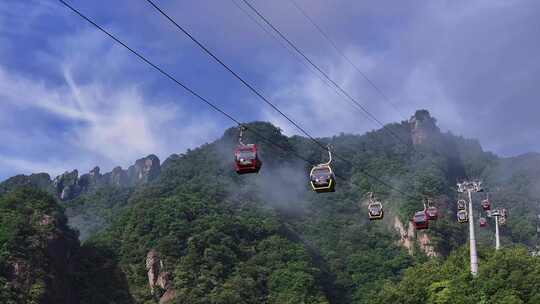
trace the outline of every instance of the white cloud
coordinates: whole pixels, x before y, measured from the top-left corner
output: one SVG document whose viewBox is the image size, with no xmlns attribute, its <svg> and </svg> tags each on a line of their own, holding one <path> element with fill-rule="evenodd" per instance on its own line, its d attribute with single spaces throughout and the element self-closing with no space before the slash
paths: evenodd
<svg viewBox="0 0 540 304">
<path fill-rule="evenodd" d="M 403 90 L 402 95 L 407 104 L 414 109 L 428 109 L 434 117 L 438 120 L 439 124 L 443 129 L 456 131 L 460 132 L 464 131 L 464 123 L 460 113 L 459 104 L 450 97 L 443 84 L 438 78 L 434 66 L 430 65 L 420 65 L 413 69 L 403 85 Z"/>
<path fill-rule="evenodd" d="M 160 76 L 142 68 L 125 50 L 112 45 L 111 41 L 55 4 L 35 5 L 48 2 L 32 0 L 31 23 L 22 22 L 26 10 L 0 7 L 0 135 L 5 142 L 0 148 L 6 166 L 36 168 L 52 163 L 53 167 L 67 167 L 127 165 L 145 154 L 155 153 L 162 157 L 202 143 L 222 132 L 214 117 L 210 119 L 184 107 L 156 85 L 155 80 Z M 399 107 L 403 115 L 411 115 L 415 109 L 426 108 L 434 114 L 443 128 L 470 136 L 489 138 L 493 146 L 499 132 L 522 130 L 519 120 L 513 130 L 499 120 L 509 116 L 505 105 L 518 99 L 531 100 L 518 107 L 533 116 L 534 78 L 538 65 L 532 59 L 538 47 L 527 33 L 537 25 L 535 10 L 520 2 L 479 0 L 468 3 L 432 3 L 420 6 L 385 1 L 375 6 L 367 2 L 349 3 L 306 3 L 302 4 L 345 52 Z M 312 74 L 304 70 L 298 73 L 295 61 L 285 59 L 283 50 L 230 3 L 214 4 L 196 3 L 187 10 L 169 6 L 197 37 L 206 42 L 233 67 L 245 69 L 246 75 L 253 75 L 254 85 L 266 82 L 265 93 L 286 113 L 316 136 L 327 136 L 342 132 L 362 133 L 377 126 Z M 404 118 L 390 108 L 359 74 L 328 47 L 319 35 L 297 12 L 287 11 L 287 6 L 260 2 L 260 7 L 288 36 L 373 114 L 383 122 L 391 122 Z M 143 21 L 138 28 L 122 15 L 99 16 L 100 10 L 90 11 L 134 47 L 140 48 L 164 65 L 199 71 L 207 59 L 164 20 L 152 13 L 146 15 L 147 5 L 132 6 L 126 14 L 139 14 Z M 287 121 L 266 106 L 262 106 L 260 112 L 245 114 L 246 118 L 261 117 L 271 121 L 290 134 L 300 134 Z M 476 114 L 486 122 L 467 129 L 459 114 L 474 101 L 484 102 Z M 24 39 L 14 39 L 1 31 L 9 29 L 44 38 L 48 45 L 28 48 Z M 70 34 L 60 31 L 42 35 L 38 22 L 49 22 L 52 14 L 55 22 L 67 28 Z M 239 86 L 226 87 L 231 92 L 217 92 L 209 82 L 204 91 L 218 97 L 239 95 Z M 69 145 L 57 148 L 57 156 L 40 159 L 24 150 L 53 151 L 54 145 Z M 27 125 L 16 125 L 16 115 L 34 113 L 25 118 Z M 215 16 L 211 21 L 194 18 L 198 11 Z M 177 73 L 198 85 L 201 77 Z M 37 123 L 41 129 L 50 120 L 58 126 L 36 130 Z M 211 74 L 210 81 L 232 80 Z M 222 71 L 210 62 L 207 72 Z M 222 102 L 228 106 L 238 102 L 224 97 Z M 35 68 L 35 74 L 24 74 L 27 68 Z M 512 81 L 494 81 L 512 75 Z M 535 144 L 534 137 L 528 131 L 530 144 Z M 495 117 L 495 109 L 505 113 Z M 69 30 L 80 25 L 84 30 Z M 522 75 L 515 76 L 516 66 Z M 19 48 L 24 57 L 16 56 Z M 72 19 L 57 18 L 60 14 Z M 509 45 L 501 49 L 502 41 Z"/>
<path fill-rule="evenodd" d="M 0 63 L 0 108 L 3 115 L 12 116 L 16 113 L 34 114 L 41 121 L 28 125 L 29 117 L 20 117 L 25 123 L 20 122 L 15 118 L 0 123 L 10 129 L 3 142 L 8 149 L 0 150 L 0 161 L 3 165 L 0 175 L 4 172 L 24 172 L 49 171 L 54 174 L 76 168 L 84 171 L 97 164 L 107 171 L 117 165 L 128 166 L 137 159 L 148 154 L 157 154 L 162 160 L 170 155 L 201 144 L 220 134 L 220 128 L 203 114 L 194 116 L 182 107 L 183 100 L 173 100 L 169 97 L 147 97 L 144 88 L 121 72 L 132 69 L 133 61 L 126 60 L 127 54 L 118 51 L 115 46 L 103 42 L 106 38 L 96 36 L 93 32 L 83 31 L 69 37 L 54 41 L 57 48 L 57 53 L 40 53 L 39 59 L 57 79 L 51 80 L 50 76 L 28 75 L 8 69 Z M 46 155 L 46 151 L 54 151 L 55 155 Z M 43 130 L 35 130 L 38 123 Z M 86 41 L 82 46 L 76 41 Z"/>
<path fill-rule="evenodd" d="M 337 89 L 329 88 L 319 77 L 304 69 L 302 73 L 294 75 L 284 81 L 280 78 L 280 84 L 273 86 L 281 88 L 270 98 L 277 102 L 280 108 L 314 136 L 331 136 L 340 132 L 361 133 L 369 130 L 381 128 L 379 124 L 368 117 L 364 111 Z M 327 61 L 320 65 L 329 67 L 327 72 L 328 76 L 338 84 L 361 106 L 383 123 L 393 122 L 400 119 L 400 114 L 382 99 L 356 70 L 344 58 L 336 57 L 341 60 L 335 62 Z M 377 67 L 379 58 L 370 57 L 359 49 L 351 47 L 345 51 L 348 57 L 365 73 L 369 74 L 371 70 Z M 264 118 L 282 127 L 287 134 L 302 134 L 284 118 L 271 109 L 265 109 Z"/>
<path fill-rule="evenodd" d="M 124 164 L 132 162 L 137 158 L 152 153 L 163 156 L 188 148 L 186 144 L 195 141 L 199 144 L 217 131 L 217 126 L 213 124 L 202 124 L 190 121 L 179 105 L 159 100 L 146 101 L 140 89 L 133 85 L 111 89 L 104 86 L 98 82 L 82 85 L 77 84 L 68 70 L 64 71 L 65 86 L 47 87 L 41 82 L 32 80 L 6 71 L 0 67 L 0 97 L 5 101 L 19 107 L 32 108 L 52 114 L 58 118 L 67 122 L 71 129 L 66 130 L 73 146 L 79 147 L 82 153 L 98 155 L 110 161 Z M 170 139 L 188 137 L 197 139 L 184 142 Z M 177 125 L 181 121 L 183 125 Z"/>
</svg>

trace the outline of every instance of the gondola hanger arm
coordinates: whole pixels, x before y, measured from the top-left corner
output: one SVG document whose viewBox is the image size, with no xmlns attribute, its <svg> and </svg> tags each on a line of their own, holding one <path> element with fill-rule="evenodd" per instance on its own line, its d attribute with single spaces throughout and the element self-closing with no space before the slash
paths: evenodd
<svg viewBox="0 0 540 304">
<path fill-rule="evenodd" d="M 332 149 L 331 145 L 328 145 L 327 148 L 328 153 L 329 157 L 328 163 L 327 161 L 325 164 L 326 165 L 330 165 L 332 161 L 332 156 L 331 147 Z"/>
<path fill-rule="evenodd" d="M 240 131 L 239 129 L 239 143 L 241 146 L 245 146 L 245 145 L 242 140 L 243 135 L 243 131 L 247 128 L 245 126 L 241 125 L 239 127 Z"/>
</svg>

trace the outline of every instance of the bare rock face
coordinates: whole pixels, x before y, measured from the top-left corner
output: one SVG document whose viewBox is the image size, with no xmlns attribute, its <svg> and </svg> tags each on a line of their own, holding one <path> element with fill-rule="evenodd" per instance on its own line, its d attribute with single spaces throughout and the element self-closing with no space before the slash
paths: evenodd
<svg viewBox="0 0 540 304">
<path fill-rule="evenodd" d="M 4 273 L 7 280 L 5 287 L 15 292 L 21 303 L 35 303 L 32 299 L 39 298 L 39 303 L 49 304 L 78 303 L 78 295 L 74 291 L 76 287 L 73 278 L 74 261 L 72 257 L 79 247 L 78 235 L 67 227 L 64 221 L 50 214 L 41 214 L 33 222 L 30 218 L 26 226 L 33 232 L 22 240 L 28 245 L 28 249 L 32 253 L 31 257 L 27 256 L 20 256 L 12 253 L 7 256 Z"/>
<path fill-rule="evenodd" d="M 102 175 L 100 173 L 100 168 L 96 166 L 92 169 L 89 173 L 81 175 L 81 176 L 78 181 L 79 186 L 84 190 L 89 190 L 87 189 L 93 188 L 100 184 L 102 179 Z"/>
<path fill-rule="evenodd" d="M 418 234 L 418 243 L 421 250 L 429 257 L 437 257 L 438 255 L 436 251 L 435 250 L 434 246 L 431 245 L 431 240 L 428 234 L 424 232 Z"/>
<path fill-rule="evenodd" d="M 135 185 L 147 183 L 153 180 L 159 176 L 160 172 L 160 161 L 158 157 L 154 155 L 150 155 L 136 161 L 135 164 L 129 167 L 127 173 L 131 184 Z"/>
<path fill-rule="evenodd" d="M 0 185 L 0 194 L 18 186 L 32 186 L 46 191 L 53 194 L 62 201 L 71 200 L 88 191 L 108 186 L 121 187 L 134 187 L 148 183 L 159 177 L 161 170 L 160 159 L 154 155 L 149 155 L 138 160 L 126 170 L 121 167 L 116 167 L 110 172 L 102 174 L 97 166 L 88 172 L 79 176 L 78 170 L 68 171 L 58 176 L 52 180 L 48 174 L 43 173 L 28 175 L 18 175 L 7 180 Z"/>
<path fill-rule="evenodd" d="M 156 251 L 152 250 L 148 252 L 146 259 L 146 266 L 149 283 L 150 289 L 151 289 L 151 293 L 154 294 L 155 292 L 155 288 L 158 276 L 160 271 L 161 265 L 159 257 Z"/>
<path fill-rule="evenodd" d="M 176 291 L 173 289 L 169 289 L 162 295 L 159 301 L 160 304 L 164 304 L 171 303 L 171 302 L 176 296 Z"/>
<path fill-rule="evenodd" d="M 150 250 L 147 255 L 146 260 L 146 266 L 150 290 L 151 294 L 159 298 L 159 303 L 164 304 L 168 303 L 174 299 L 176 292 L 171 287 L 171 282 L 170 273 L 166 271 L 163 262 L 160 258 L 158 252 L 154 250 Z"/>
<path fill-rule="evenodd" d="M 411 129 L 411 135 L 413 144 L 416 145 L 422 144 L 429 140 L 432 135 L 441 131 L 439 129 L 436 125 L 436 121 L 430 114 L 427 110 L 419 110 L 410 118 L 409 122 Z"/>
<path fill-rule="evenodd" d="M 400 239 L 397 244 L 405 248 L 411 256 L 413 253 L 413 244 L 414 228 L 409 225 L 408 224 L 406 228 L 404 225 L 398 217 L 396 216 L 394 219 L 394 227 L 400 236 Z"/>
<path fill-rule="evenodd" d="M 121 187 L 128 186 L 128 180 L 126 172 L 120 167 L 119 166 L 114 168 L 110 174 L 110 184 L 114 186 Z"/>
<path fill-rule="evenodd" d="M 135 163 L 126 170 L 125 170 L 120 167 L 116 167 L 109 173 L 104 174 L 103 177 L 104 183 L 118 187 L 131 187 L 148 183 L 155 179 L 159 176 L 161 170 L 159 157 L 150 154 L 149 156 L 139 159 Z"/>
<path fill-rule="evenodd" d="M 414 245 L 416 241 L 421 251 L 422 250 L 428 257 L 437 257 L 438 253 L 436 252 L 435 247 L 431 245 L 431 240 L 428 234 L 424 232 L 416 231 L 413 225 L 409 222 L 405 226 L 397 216 L 394 219 L 394 227 L 401 237 L 397 244 L 406 249 L 410 255 L 414 255 Z M 415 237 L 415 232 L 416 234 L 416 240 Z"/>
<path fill-rule="evenodd" d="M 70 172 L 66 172 L 59 176 L 54 179 L 53 184 L 56 190 L 57 195 L 61 200 L 65 200 L 72 199 L 80 193 L 81 189 L 78 183 L 78 172 L 76 169 Z"/>
</svg>

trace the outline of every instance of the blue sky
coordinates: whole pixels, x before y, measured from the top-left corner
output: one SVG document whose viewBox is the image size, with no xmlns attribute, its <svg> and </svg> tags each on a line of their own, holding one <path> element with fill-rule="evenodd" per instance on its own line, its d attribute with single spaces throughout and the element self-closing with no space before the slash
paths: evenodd
<svg viewBox="0 0 540 304">
<path fill-rule="evenodd" d="M 309 56 L 379 119 L 385 123 L 404 119 L 420 108 L 427 108 L 437 118 L 442 129 L 468 137 L 478 138 L 486 149 L 505 157 L 539 150 L 540 74 L 540 1 L 350 1 L 297 0 L 355 63 L 377 84 L 399 109 L 399 113 L 385 102 L 354 69 L 335 52 L 288 0 L 265 1 L 249 0 Z M 0 5 L 0 179 L 19 173 L 48 172 L 54 175 L 76 168 L 84 173 L 97 164 L 105 171 L 117 165 L 128 166 L 138 158 L 154 152 L 163 160 L 168 156 L 216 139 L 232 123 L 189 95 L 180 88 L 144 64 L 54 0 L 4 0 Z M 173 1 L 155 0 L 159 5 L 312 134 L 326 136 L 341 132 L 362 133 L 377 127 L 326 86 L 276 41 L 261 29 L 230 0 Z M 91 1 L 71 0 L 71 4 L 118 36 L 179 79 L 242 121 L 265 120 L 273 122 L 290 135 L 296 131 L 155 12 L 144 0 Z"/>
</svg>

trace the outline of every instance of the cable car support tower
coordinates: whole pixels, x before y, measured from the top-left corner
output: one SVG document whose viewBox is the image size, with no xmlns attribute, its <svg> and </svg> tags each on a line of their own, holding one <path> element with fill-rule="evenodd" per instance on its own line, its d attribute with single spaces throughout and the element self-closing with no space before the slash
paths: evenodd
<svg viewBox="0 0 540 304">
<path fill-rule="evenodd" d="M 475 278 L 478 274 L 478 259 L 476 245 L 475 229 L 474 224 L 475 226 L 474 218 L 472 200 L 472 192 L 481 192 L 481 181 L 465 181 L 457 184 L 458 188 L 458 192 L 463 193 L 467 193 L 468 197 L 468 202 L 469 230 L 470 252 L 470 267 L 471 273 Z"/>
<path fill-rule="evenodd" d="M 488 213 L 488 217 L 494 217 L 495 219 L 495 238 L 496 244 L 495 246 L 496 250 L 499 250 L 501 246 L 500 247 L 500 243 L 499 226 L 505 224 L 506 220 L 506 209 L 503 209 L 497 208 Z"/>
<path fill-rule="evenodd" d="M 495 217 L 496 237 L 496 250 L 498 250 L 500 249 L 500 245 L 499 228 L 499 216 L 497 216 Z"/>
</svg>

